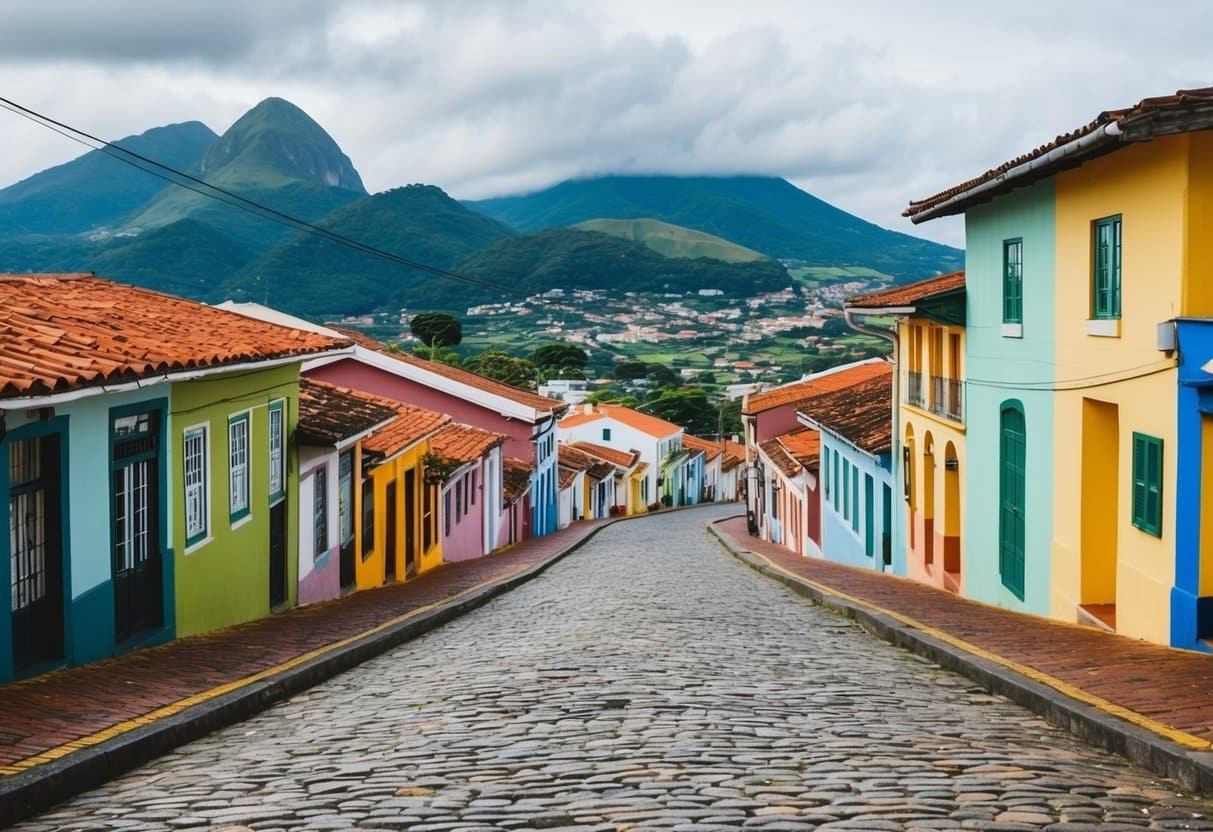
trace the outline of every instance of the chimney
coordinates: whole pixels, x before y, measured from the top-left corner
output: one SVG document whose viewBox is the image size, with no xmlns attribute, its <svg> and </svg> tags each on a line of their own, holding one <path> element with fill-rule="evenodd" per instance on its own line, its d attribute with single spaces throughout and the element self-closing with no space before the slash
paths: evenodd
<svg viewBox="0 0 1213 832">
<path fill-rule="evenodd" d="M 588 416 L 593 414 L 593 403 L 587 402 L 583 404 L 583 413 Z"/>
</svg>

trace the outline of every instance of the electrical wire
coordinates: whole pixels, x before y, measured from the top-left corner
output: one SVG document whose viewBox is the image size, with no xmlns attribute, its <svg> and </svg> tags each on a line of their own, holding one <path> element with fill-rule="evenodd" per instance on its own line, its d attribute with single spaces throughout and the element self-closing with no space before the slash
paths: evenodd
<svg viewBox="0 0 1213 832">
<path fill-rule="evenodd" d="M 1169 359 L 1164 365 L 1154 362 L 1129 368 L 1064 380 L 1045 380 L 1037 382 L 1012 382 L 968 377 L 964 380 L 966 384 L 981 387 L 1030 391 L 1062 391 L 1091 389 L 1146 377 L 1175 369 L 1177 362 Z"/>
<path fill-rule="evenodd" d="M 519 297 L 524 295 L 514 288 L 407 258 L 348 237 L 218 186 L 28 108 L 0 95 L 0 107 L 80 144 L 103 153 L 136 169 L 198 194 L 278 224 L 319 237 L 362 253 L 433 275 Z"/>
</svg>

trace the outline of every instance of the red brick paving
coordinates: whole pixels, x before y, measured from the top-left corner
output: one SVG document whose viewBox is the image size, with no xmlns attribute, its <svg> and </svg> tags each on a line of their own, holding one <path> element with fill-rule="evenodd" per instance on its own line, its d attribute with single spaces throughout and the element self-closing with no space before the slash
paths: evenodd
<svg viewBox="0 0 1213 832">
<path fill-rule="evenodd" d="M 300 608 L 223 630 L 192 637 L 80 667 L 70 668 L 0 687 L 0 767 L 93 734 L 220 685 L 239 680 L 335 642 L 360 635 L 385 622 L 552 557 L 590 534 L 603 520 L 580 523 L 548 536 L 525 541 L 506 551 L 483 558 L 443 565 L 405 583 L 359 592 L 329 602 Z"/>
<path fill-rule="evenodd" d="M 889 611 L 895 612 L 969 643 L 992 654 L 1042 672 L 1083 691 L 1178 730 L 1213 741 L 1213 655 L 1158 646 L 1093 628 L 1057 622 L 978 603 L 911 580 L 822 560 L 797 556 L 780 546 L 748 535 L 744 516 L 721 522 L 716 526 L 743 547 L 764 556 L 787 571 Z"/>
</svg>

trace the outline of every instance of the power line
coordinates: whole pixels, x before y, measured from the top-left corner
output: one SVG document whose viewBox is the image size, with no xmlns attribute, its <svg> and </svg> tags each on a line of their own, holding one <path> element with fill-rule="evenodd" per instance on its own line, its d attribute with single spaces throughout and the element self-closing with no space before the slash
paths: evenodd
<svg viewBox="0 0 1213 832">
<path fill-rule="evenodd" d="M 1065 380 L 1044 380 L 1037 382 L 1013 382 L 976 378 L 965 378 L 965 384 L 981 387 L 1028 391 L 1039 391 L 1046 392 L 1091 389 L 1145 377 L 1168 371 L 1175 368 L 1178 364 L 1173 360 L 1169 360 L 1162 364 L 1155 362 L 1134 367 Z"/>
<path fill-rule="evenodd" d="M 0 106 L 7 110 L 78 143 L 104 153 L 117 160 L 172 184 L 262 218 L 384 260 L 437 276 L 494 290 L 507 295 L 522 296 L 515 288 L 416 261 L 353 239 L 220 187 L 131 150 L 105 140 L 0 96 Z"/>
</svg>

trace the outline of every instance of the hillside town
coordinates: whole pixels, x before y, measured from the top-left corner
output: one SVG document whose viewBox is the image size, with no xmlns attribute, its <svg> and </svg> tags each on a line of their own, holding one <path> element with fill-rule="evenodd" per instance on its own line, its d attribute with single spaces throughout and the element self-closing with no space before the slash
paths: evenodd
<svg viewBox="0 0 1213 832">
<path fill-rule="evenodd" d="M 464 306 L 463 339 L 484 351 L 468 361 L 415 325 L 421 315 L 458 324 L 421 293 L 324 319 L 300 312 L 287 289 L 216 300 L 49 265 L 0 273 L 0 471 L 10 534 L 0 542 L 0 582 L 11 586 L 0 619 L 0 824 L 22 819 L 267 708 L 274 728 L 249 728 L 233 774 L 189 795 L 177 768 L 123 828 L 162 823 L 184 829 L 679 830 L 1211 828 L 1196 797 L 1213 791 L 1213 287 L 1204 271 L 1213 263 L 1213 87 L 1154 97 L 1059 128 L 1057 139 L 907 204 L 909 222 L 964 218 L 963 269 L 924 268 L 913 279 L 845 274 L 747 295 L 714 288 L 664 292 L 563 287 Z M 578 360 L 513 384 L 485 358 L 524 362 L 521 348 L 571 350 Z M 222 770 L 237 739 L 216 734 L 182 756 Z M 683 420 L 657 408 L 690 392 L 705 414 Z M 288 823 L 264 793 L 280 782 L 293 807 Z M 100 801 L 112 819 L 123 815 L 122 784 Z M 333 754 L 290 769 L 313 741 Z M 1024 705 L 1078 735 L 1057 740 L 1057 728 L 1012 706 Z M 489 601 L 530 581 L 547 592 Z M 1109 763 L 1078 740 L 1130 757 Z M 424 263 L 435 280 L 471 277 Z M 876 655 L 870 632 L 902 649 Z M 539 575 L 584 545 L 587 557 Z M 832 744 L 818 761 L 808 741 Z"/>
</svg>

